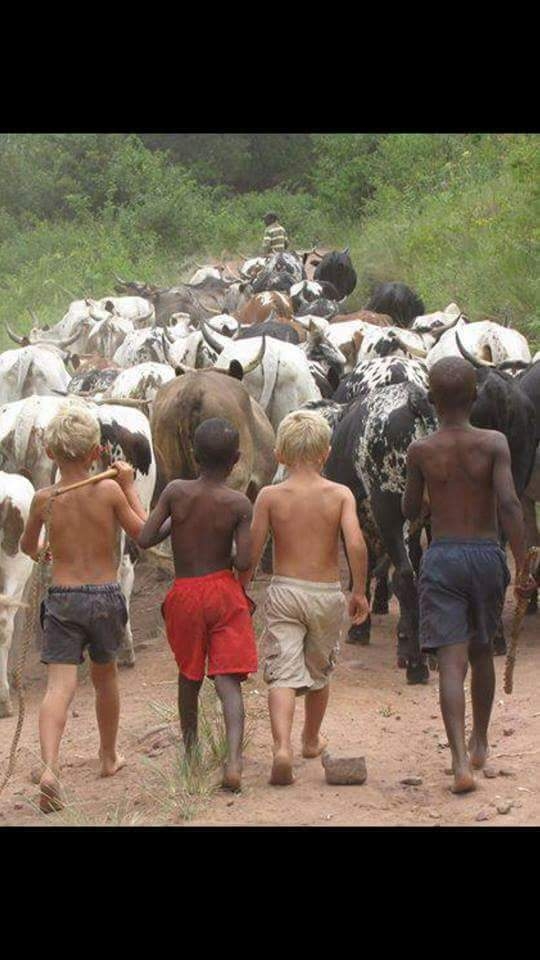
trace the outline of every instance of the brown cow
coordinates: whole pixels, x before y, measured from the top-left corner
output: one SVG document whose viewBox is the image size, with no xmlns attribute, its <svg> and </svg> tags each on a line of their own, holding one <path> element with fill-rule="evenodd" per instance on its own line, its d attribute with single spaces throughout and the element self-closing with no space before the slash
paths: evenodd
<svg viewBox="0 0 540 960">
<path fill-rule="evenodd" d="M 221 417 L 230 421 L 239 430 L 241 455 L 227 481 L 228 486 L 245 493 L 253 501 L 262 487 L 271 482 L 277 466 L 274 455 L 275 435 L 270 422 L 259 404 L 251 398 L 245 386 L 238 380 L 221 371 L 213 370 L 197 370 L 182 374 L 158 390 L 155 396 L 151 420 L 152 437 L 158 470 L 157 496 L 167 483 L 175 479 L 195 479 L 198 475 L 198 467 L 193 455 L 193 435 L 199 424 L 212 417 Z"/>
<path fill-rule="evenodd" d="M 240 309 L 233 314 L 241 325 L 249 325 L 262 322 L 268 318 L 273 311 L 280 318 L 289 319 L 293 319 L 293 311 L 291 298 L 285 294 L 278 291 L 265 291 L 254 296 Z"/>
</svg>

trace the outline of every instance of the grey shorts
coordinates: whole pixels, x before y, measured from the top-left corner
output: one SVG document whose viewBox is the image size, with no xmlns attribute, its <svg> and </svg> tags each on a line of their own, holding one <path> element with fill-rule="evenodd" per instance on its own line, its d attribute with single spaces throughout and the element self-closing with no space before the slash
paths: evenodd
<svg viewBox="0 0 540 960">
<path fill-rule="evenodd" d="M 450 538 L 440 538 L 432 542 L 421 561 L 419 585 L 420 639 L 422 650 L 427 651 L 443 646 L 465 642 L 474 645 L 490 645 L 497 631 L 504 603 L 506 589 L 511 580 L 504 552 L 497 541 L 488 539 L 466 540 Z"/>
<path fill-rule="evenodd" d="M 114 661 L 124 636 L 128 615 L 126 601 L 118 583 L 97 584 L 72 587 L 51 586 L 41 605 L 40 617 L 43 634 L 41 663 L 78 664 L 84 662 L 83 651 L 88 645 L 90 658 L 95 663 L 104 664 Z"/>
<path fill-rule="evenodd" d="M 280 576 L 274 576 L 268 589 L 264 606 L 265 628 L 263 639 L 264 665 L 264 679 L 269 686 L 294 688 L 298 696 L 327 686 L 337 658 L 341 630 L 346 610 L 346 603 L 340 583 L 321 583 Z"/>
</svg>

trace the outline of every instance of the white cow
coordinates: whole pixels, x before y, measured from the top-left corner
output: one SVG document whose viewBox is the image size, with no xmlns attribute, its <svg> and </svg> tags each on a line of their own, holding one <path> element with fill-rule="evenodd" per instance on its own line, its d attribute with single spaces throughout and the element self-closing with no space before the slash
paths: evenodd
<svg viewBox="0 0 540 960">
<path fill-rule="evenodd" d="M 24 589 L 32 573 L 33 561 L 20 550 L 19 544 L 28 516 L 34 492 L 32 484 L 22 476 L 13 475 L 0 471 L 0 718 L 12 715 L 7 671 L 9 651 L 12 643 L 17 609 L 16 603 L 22 600 Z M 9 600 L 14 601 L 14 605 L 9 605 Z"/>
<path fill-rule="evenodd" d="M 140 328 L 144 326 L 151 325 L 155 320 L 155 309 L 151 301 L 139 296 L 109 296 L 96 301 L 89 301 L 97 306 L 119 317 L 132 321 L 135 328 Z"/>
<path fill-rule="evenodd" d="M 166 362 L 163 342 L 165 330 L 161 327 L 147 327 L 129 333 L 113 355 L 114 362 L 125 368 L 146 362 L 156 362 L 161 363 Z M 174 326 L 171 331 L 174 338 Z"/>
<path fill-rule="evenodd" d="M 257 337 L 234 341 L 213 333 L 211 338 L 219 338 L 219 343 L 222 349 L 215 365 L 216 369 L 229 369 L 238 373 L 250 394 L 262 407 L 275 430 L 286 415 L 296 409 L 309 400 L 321 399 L 321 393 L 313 378 L 306 355 L 298 346 L 269 337 Z"/>
<path fill-rule="evenodd" d="M 36 489 L 50 485 L 56 478 L 56 466 L 47 456 L 44 444 L 44 431 L 50 420 L 67 401 L 63 398 L 35 396 L 0 407 L 0 468 L 10 473 L 22 472 L 29 477 Z M 155 486 L 156 468 L 148 419 L 139 410 L 112 403 L 98 405 L 88 401 L 85 405 L 94 412 L 100 423 L 103 458 L 93 465 L 92 472 L 103 470 L 116 460 L 123 459 L 132 464 L 135 471 L 135 485 L 143 505 L 148 511 Z M 134 580 L 133 563 L 125 549 L 125 534 L 118 538 L 118 552 L 119 562 L 118 577 L 128 605 Z M 128 620 L 124 645 L 120 653 L 120 662 L 130 664 L 134 662 L 131 627 Z M 78 397 L 74 402 L 82 403 Z"/>
<path fill-rule="evenodd" d="M 481 360 L 496 364 L 511 360 L 523 361 L 527 363 L 531 361 L 530 351 L 526 338 L 516 330 L 502 326 L 489 320 L 467 323 L 461 318 L 455 327 L 443 333 L 436 345 L 429 351 L 426 360 L 429 368 L 441 358 L 452 356 L 463 356 L 456 341 L 456 330 L 465 349 L 474 356 Z"/>
<path fill-rule="evenodd" d="M 64 393 L 71 377 L 65 366 L 60 351 L 54 346 L 29 346 L 18 349 L 7 350 L 0 355 L 0 404 L 7 403 L 35 394 L 50 395 L 56 390 Z"/>
<path fill-rule="evenodd" d="M 168 363 L 146 362 L 121 371 L 111 385 L 102 395 L 102 399 L 114 400 L 123 398 L 147 401 L 150 406 L 158 389 L 175 377 L 174 371 Z"/>
<path fill-rule="evenodd" d="M 110 314 L 104 319 L 95 323 L 89 332 L 86 341 L 86 353 L 93 353 L 108 358 L 112 358 L 116 351 L 121 345 L 129 334 L 134 333 L 134 325 L 131 320 Z"/>
</svg>

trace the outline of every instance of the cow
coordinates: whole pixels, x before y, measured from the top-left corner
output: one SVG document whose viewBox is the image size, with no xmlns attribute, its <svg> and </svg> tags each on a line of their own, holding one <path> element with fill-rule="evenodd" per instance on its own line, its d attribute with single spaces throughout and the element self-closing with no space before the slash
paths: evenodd
<svg viewBox="0 0 540 960">
<path fill-rule="evenodd" d="M 516 381 L 519 387 L 533 405 L 535 411 L 536 427 L 536 438 L 537 442 L 535 460 L 531 476 L 523 495 L 522 501 L 528 546 L 540 546 L 540 533 L 538 529 L 535 505 L 540 502 L 540 356 L 522 371 L 517 374 Z M 538 591 L 535 592 L 529 603 L 527 610 L 529 614 L 536 613 L 538 608 Z"/>
<path fill-rule="evenodd" d="M 327 300 L 335 301 L 339 300 L 338 292 L 332 284 L 325 282 L 320 283 L 312 280 L 303 280 L 291 286 L 289 293 L 294 311 L 297 312 L 303 308 L 307 308 L 309 304 L 318 302 L 321 298 Z M 337 309 L 336 307 L 333 311 L 334 315 Z"/>
<path fill-rule="evenodd" d="M 358 362 L 353 372 L 344 378 L 340 383 L 334 395 L 334 400 L 339 403 L 348 403 L 355 399 L 364 399 L 372 390 L 382 386 L 405 382 L 411 382 L 423 390 L 428 390 L 428 372 L 426 364 L 421 360 L 398 356 L 378 357 L 363 359 Z"/>
<path fill-rule="evenodd" d="M 0 719 L 12 715 L 8 678 L 8 657 L 13 638 L 17 608 L 16 604 L 22 601 L 24 589 L 32 574 L 33 561 L 20 550 L 19 544 L 28 516 L 34 492 L 32 484 L 25 478 L 0 471 Z"/>
<path fill-rule="evenodd" d="M 266 336 L 297 345 L 306 339 L 306 331 L 301 327 L 287 320 L 278 320 L 270 317 L 262 322 L 249 325 L 245 327 L 240 327 L 237 334 L 232 338 L 236 341 L 243 340 L 249 338 Z"/>
<path fill-rule="evenodd" d="M 405 489 L 407 449 L 410 443 L 425 436 L 436 429 L 437 423 L 434 411 L 427 399 L 427 391 L 409 381 L 375 388 L 362 399 L 352 403 L 335 427 L 330 455 L 324 473 L 329 479 L 346 484 L 354 494 L 369 553 L 369 577 L 374 574 L 376 564 L 386 555 L 394 566 L 393 585 L 401 609 L 398 630 L 398 664 L 407 668 L 407 683 L 427 683 L 429 673 L 425 657 L 420 654 L 418 631 L 418 602 L 415 578 L 420 559 L 420 524 L 415 528 L 404 522 L 401 510 L 401 497 Z M 365 642 L 369 637 L 369 621 L 359 627 L 350 627 L 349 642 Z"/>
<path fill-rule="evenodd" d="M 426 360 L 429 368 L 440 359 L 450 356 L 458 356 L 462 354 L 457 338 L 458 333 L 463 348 L 475 359 L 471 362 L 495 366 L 505 363 L 514 362 L 528 364 L 531 360 L 530 349 L 524 336 L 517 331 L 487 320 L 467 324 L 462 316 L 453 327 L 443 332 L 438 341 L 428 352 Z"/>
<path fill-rule="evenodd" d="M 95 396 L 100 395 L 109 388 L 119 374 L 121 369 L 119 365 L 106 358 L 93 354 L 80 357 L 76 355 L 70 358 L 75 371 L 67 387 L 67 393 L 84 396 Z"/>
<path fill-rule="evenodd" d="M 155 321 L 155 311 L 151 302 L 143 297 L 135 296 L 108 296 L 97 301 L 93 301 L 88 298 L 85 302 L 88 304 L 92 304 L 104 310 L 108 311 L 111 315 L 132 321 L 134 328 L 140 328 L 148 325 L 152 325 Z"/>
<path fill-rule="evenodd" d="M 311 373 L 324 398 L 330 398 L 337 389 L 346 364 L 346 356 L 327 338 L 328 324 L 316 318 L 312 318 L 310 324 L 306 343 L 301 346 L 308 358 Z"/>
<path fill-rule="evenodd" d="M 157 326 L 164 326 L 169 322 L 171 315 L 179 312 L 188 313 L 195 324 L 208 319 L 224 310 L 231 312 L 240 308 L 251 296 L 253 292 L 248 282 L 210 278 L 194 286 L 183 283 L 174 287 L 161 289 L 154 285 L 135 281 L 125 281 L 116 277 L 120 290 L 128 289 L 149 300 L 155 309 L 156 322 Z"/>
<path fill-rule="evenodd" d="M 403 282 L 387 282 L 377 285 L 365 309 L 379 313 L 388 314 L 392 319 L 394 325 L 404 328 L 409 326 L 416 317 L 425 314 L 424 303 L 420 297 Z"/>
<path fill-rule="evenodd" d="M 268 318 L 270 314 L 274 313 L 281 317 L 288 319 L 292 319 L 293 315 L 292 303 L 290 297 L 278 291 L 270 291 L 257 294 L 239 310 L 235 312 L 234 316 L 241 325 L 259 324 Z"/>
<path fill-rule="evenodd" d="M 291 286 L 307 278 L 301 256 L 291 251 L 283 251 L 269 256 L 263 268 L 259 271 L 251 282 L 251 288 L 254 294 L 266 291 L 279 291 L 289 293 Z"/>
<path fill-rule="evenodd" d="M 240 437 L 240 458 L 226 482 L 231 488 L 244 492 L 253 501 L 261 488 L 271 482 L 276 468 L 274 453 L 275 436 L 270 422 L 257 402 L 253 400 L 242 383 L 223 372 L 215 370 L 188 371 L 160 388 L 155 396 L 151 420 L 159 476 L 158 491 L 162 490 L 167 483 L 177 478 L 194 479 L 200 474 L 193 452 L 193 436 L 198 425 L 208 418 L 219 417 L 227 419 L 238 429 Z"/>
<path fill-rule="evenodd" d="M 111 318 L 111 311 L 101 306 L 99 302 L 87 298 L 87 300 L 73 301 L 61 321 L 51 327 L 47 326 L 40 326 L 34 313 L 31 311 L 32 318 L 36 324 L 24 338 L 16 337 L 7 326 L 9 336 L 22 345 L 50 342 L 63 349 L 70 345 L 78 352 L 87 352 L 87 339 L 90 332 L 97 322 Z"/>
<path fill-rule="evenodd" d="M 317 264 L 314 274 L 315 281 L 331 283 L 339 295 L 335 298 L 340 301 L 350 295 L 356 287 L 357 277 L 349 255 L 349 248 L 345 248 L 342 252 L 335 251 L 325 254 Z"/>
<path fill-rule="evenodd" d="M 112 359 L 123 369 L 147 362 L 153 362 L 162 363 L 166 362 L 164 350 L 164 332 L 165 328 L 157 326 L 136 330 L 128 334 L 113 355 Z M 175 339 L 172 331 L 167 331 L 170 338 Z"/>
<path fill-rule="evenodd" d="M 132 321 L 118 316 L 111 315 L 103 320 L 96 322 L 88 333 L 86 340 L 86 352 L 96 353 L 106 358 L 112 358 L 117 350 L 129 334 L 134 332 L 134 325 Z"/>
<path fill-rule="evenodd" d="M 66 402 L 65 398 L 35 396 L 0 407 L 0 470 L 21 474 L 30 480 L 36 490 L 54 483 L 56 475 L 56 466 L 47 456 L 44 445 L 44 432 L 50 420 Z M 88 401 L 76 400 L 84 403 L 96 416 L 100 424 L 102 453 L 100 459 L 93 464 L 92 472 L 103 470 L 119 459 L 132 463 L 135 473 L 135 485 L 144 508 L 149 509 L 156 481 L 156 468 L 149 423 L 145 415 L 138 410 L 129 408 L 113 402 L 101 405 Z M 122 532 L 118 541 L 118 553 L 119 561 L 118 578 L 128 605 L 134 578 L 132 557 L 125 547 L 125 537 Z M 130 624 L 128 620 L 124 643 L 119 653 L 119 663 L 131 666 L 134 662 L 133 642 Z"/>
<path fill-rule="evenodd" d="M 148 405 L 148 409 L 150 409 L 156 394 L 160 387 L 174 378 L 175 374 L 168 363 L 159 363 L 147 362 L 122 370 L 103 393 L 101 399 L 113 402 L 117 399 L 131 399 L 141 401 Z"/>
<path fill-rule="evenodd" d="M 218 280 L 222 278 L 222 272 L 218 267 L 212 266 L 200 266 L 187 283 L 191 286 L 196 286 L 203 283 L 208 279 L 216 279 Z"/>
<path fill-rule="evenodd" d="M 4 351 L 0 356 L 0 404 L 11 402 L 36 394 L 41 395 L 51 395 L 55 390 L 65 391 L 70 380 L 70 376 L 63 361 L 61 351 L 49 345 L 42 346 L 30 346 Z"/>
<path fill-rule="evenodd" d="M 245 380 L 245 384 L 252 397 L 259 402 L 276 430 L 284 417 L 308 400 L 321 399 L 321 394 L 311 374 L 307 358 L 298 346 L 266 337 L 232 341 L 209 331 L 204 322 L 200 328 L 208 346 L 219 353 L 215 369 L 227 369 L 232 375 Z"/>
</svg>

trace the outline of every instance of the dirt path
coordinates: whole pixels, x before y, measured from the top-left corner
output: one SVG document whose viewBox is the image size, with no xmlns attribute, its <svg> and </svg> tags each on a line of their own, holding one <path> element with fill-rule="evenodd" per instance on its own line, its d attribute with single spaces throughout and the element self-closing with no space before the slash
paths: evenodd
<svg viewBox="0 0 540 960">
<path fill-rule="evenodd" d="M 152 567 L 138 567 L 132 611 L 138 660 L 135 668 L 121 672 L 122 717 L 120 743 L 129 763 L 112 781 L 97 778 L 97 746 L 92 691 L 86 668 L 81 668 L 81 681 L 67 728 L 62 753 L 64 783 L 69 805 L 64 812 L 44 817 L 35 809 L 36 788 L 30 781 L 30 769 L 38 758 L 37 713 L 44 686 L 44 671 L 34 651 L 27 672 L 27 715 L 16 774 L 0 798 L 0 825 L 58 825 L 190 823 L 194 825 L 475 825 L 480 811 L 487 817 L 477 825 L 536 825 L 540 824 L 540 692 L 539 688 L 540 648 L 538 617 L 525 619 L 516 671 L 514 696 L 508 697 L 502 692 L 503 658 L 496 658 L 498 683 L 491 732 L 492 764 L 506 773 L 489 780 L 480 775 L 476 793 L 457 798 L 449 793 L 449 779 L 444 772 L 450 761 L 438 705 L 437 675 L 432 673 L 429 687 L 407 687 L 403 673 L 394 667 L 395 600 L 387 617 L 375 617 L 371 647 L 342 646 L 324 730 L 332 746 L 366 756 L 368 779 L 363 786 L 334 787 L 326 785 L 320 760 L 296 760 L 295 767 L 296 784 L 288 789 L 268 786 L 270 743 L 264 685 L 259 676 L 245 684 L 249 734 L 242 796 L 230 797 L 206 784 L 190 784 L 187 792 L 180 790 L 174 772 L 178 738 L 175 716 L 176 669 L 160 627 L 159 605 L 169 582 Z M 16 718 L 0 720 L 0 770 L 4 768 Z M 295 743 L 299 744 L 302 716 L 301 702 L 295 720 Z M 260 606 L 266 581 L 260 580 L 252 591 Z M 514 803 L 508 815 L 497 814 L 497 806 L 510 799 Z M 420 786 L 405 786 L 399 782 L 410 775 L 422 778 Z M 509 630 L 511 601 L 507 602 L 506 625 Z M 207 704 L 215 696 L 208 683 Z"/>
</svg>

